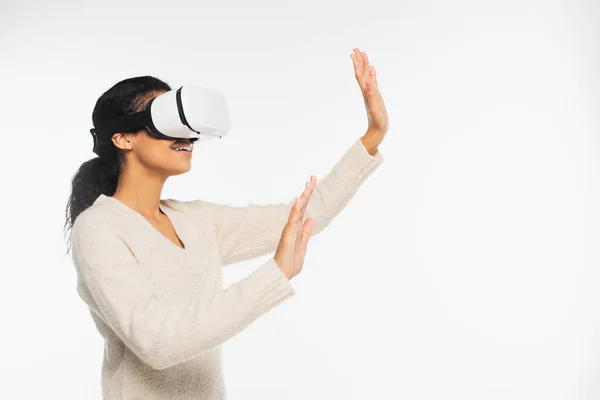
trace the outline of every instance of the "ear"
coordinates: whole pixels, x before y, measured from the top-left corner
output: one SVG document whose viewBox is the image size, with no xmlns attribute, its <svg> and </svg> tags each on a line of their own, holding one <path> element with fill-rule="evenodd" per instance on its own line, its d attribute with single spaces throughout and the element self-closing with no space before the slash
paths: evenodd
<svg viewBox="0 0 600 400">
<path fill-rule="evenodd" d="M 112 137 L 111 139 L 114 145 L 118 148 L 124 150 L 130 150 L 132 147 L 132 142 L 130 137 L 131 136 L 126 133 L 115 133 Z"/>
</svg>

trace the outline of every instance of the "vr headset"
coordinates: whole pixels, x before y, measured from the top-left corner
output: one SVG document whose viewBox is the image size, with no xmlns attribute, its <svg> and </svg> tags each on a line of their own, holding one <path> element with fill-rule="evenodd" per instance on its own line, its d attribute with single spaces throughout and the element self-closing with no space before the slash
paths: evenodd
<svg viewBox="0 0 600 400">
<path fill-rule="evenodd" d="M 179 89 L 166 92 L 150 100 L 146 105 L 144 110 L 123 116 L 106 122 L 89 130 L 94 139 L 93 152 L 99 155 L 99 143 L 108 141 L 117 132 L 129 132 L 144 128 L 155 138 L 164 140 L 189 139 L 193 142 L 198 140 L 204 142 L 213 138 L 222 138 L 232 128 L 227 104 L 223 95 L 215 91 L 201 87 L 189 85 L 183 85 Z"/>
</svg>

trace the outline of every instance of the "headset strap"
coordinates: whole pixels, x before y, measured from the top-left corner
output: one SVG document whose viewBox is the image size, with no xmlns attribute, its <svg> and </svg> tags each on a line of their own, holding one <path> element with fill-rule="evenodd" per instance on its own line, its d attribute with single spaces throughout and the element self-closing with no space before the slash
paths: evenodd
<svg viewBox="0 0 600 400">
<path fill-rule="evenodd" d="M 99 155 L 98 148 L 99 143 L 104 141 L 113 134 L 119 132 L 126 132 L 146 127 L 151 121 L 150 112 L 148 108 L 141 111 L 125 115 L 109 121 L 95 128 L 89 129 L 93 137 L 93 152 Z"/>
<path fill-rule="evenodd" d="M 104 136 L 108 134 L 113 134 L 119 132 L 126 132 L 145 127 L 150 122 L 150 117 L 149 110 L 145 110 L 125 115 L 107 122 L 95 128 L 90 129 L 90 133 L 94 136 Z"/>
<path fill-rule="evenodd" d="M 137 112 L 125 115 L 109 121 L 95 128 L 89 129 L 93 137 L 93 152 L 99 155 L 98 150 L 98 145 L 113 134 L 119 132 L 126 132 L 143 128 L 151 122 L 150 112 L 147 108 L 142 111 Z"/>
</svg>

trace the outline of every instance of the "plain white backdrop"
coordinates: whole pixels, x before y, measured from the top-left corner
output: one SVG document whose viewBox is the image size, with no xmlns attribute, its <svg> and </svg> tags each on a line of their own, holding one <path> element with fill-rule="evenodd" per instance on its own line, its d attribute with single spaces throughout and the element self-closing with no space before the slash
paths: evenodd
<svg viewBox="0 0 600 400">
<path fill-rule="evenodd" d="M 3 229 L 0 289 L 1 399 L 99 399 L 103 342 L 76 291 L 76 273 L 66 250 L 62 229 L 71 178 L 82 162 L 92 157 L 91 114 L 97 98 L 117 81 L 134 76 L 153 75 L 176 87 L 187 83 L 212 88 L 226 95 L 234 124 L 228 137 L 195 148 L 191 172 L 168 180 L 162 197 L 219 201 L 233 205 L 278 203 L 298 196 L 312 173 L 322 179 L 367 126 L 366 113 L 350 56 L 354 47 L 366 52 L 375 68 L 390 118 L 390 130 L 379 148 L 385 160 L 328 228 L 310 240 L 304 271 L 292 281 L 298 293 L 224 344 L 224 370 L 229 399 L 584 400 L 600 399 L 600 185 L 599 94 L 600 4 L 596 1 L 441 1 L 179 1 L 0 1 L 0 115 Z M 225 286 L 245 276 L 265 261 L 267 257 L 225 267 Z"/>
</svg>

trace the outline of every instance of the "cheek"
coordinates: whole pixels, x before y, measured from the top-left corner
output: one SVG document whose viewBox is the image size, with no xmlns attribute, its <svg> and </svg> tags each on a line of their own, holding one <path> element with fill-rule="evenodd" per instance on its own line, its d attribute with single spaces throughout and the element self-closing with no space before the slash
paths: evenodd
<svg viewBox="0 0 600 400">
<path fill-rule="evenodd" d="M 154 166 L 167 166 L 168 164 L 173 162 L 173 158 L 174 154 L 167 142 L 162 143 L 160 142 L 151 142 L 146 145 L 138 152 L 138 156 L 143 163 L 147 165 Z"/>
</svg>

